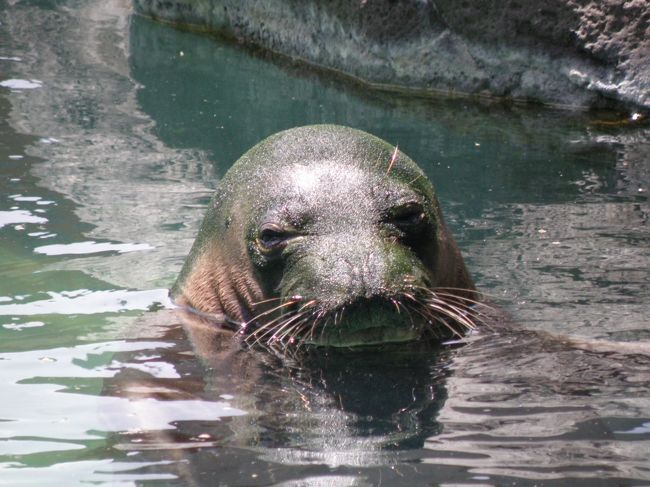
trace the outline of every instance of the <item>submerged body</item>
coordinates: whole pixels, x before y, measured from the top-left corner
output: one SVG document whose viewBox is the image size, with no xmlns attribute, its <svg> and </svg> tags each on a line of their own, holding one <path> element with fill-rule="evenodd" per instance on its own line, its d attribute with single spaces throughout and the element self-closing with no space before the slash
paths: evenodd
<svg viewBox="0 0 650 487">
<path fill-rule="evenodd" d="M 273 135 L 252 148 L 235 163 L 220 183 L 190 254 L 171 294 L 177 303 L 204 316 L 235 324 L 248 339 L 263 345 L 305 343 L 338 346 L 349 346 L 415 340 L 425 337 L 462 336 L 477 320 L 471 306 L 476 300 L 474 286 L 453 238 L 447 229 L 432 185 L 417 164 L 392 145 L 364 132 L 334 125 L 318 125 L 292 129 Z"/>
</svg>

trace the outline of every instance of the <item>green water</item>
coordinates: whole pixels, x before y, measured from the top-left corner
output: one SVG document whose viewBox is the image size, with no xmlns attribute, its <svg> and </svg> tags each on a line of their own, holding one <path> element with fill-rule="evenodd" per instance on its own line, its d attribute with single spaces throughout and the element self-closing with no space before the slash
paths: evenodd
<svg viewBox="0 0 650 487">
<path fill-rule="evenodd" d="M 237 352 L 211 364 L 199 363 L 167 307 L 166 292 L 181 266 L 218 179 L 241 153 L 265 136 L 285 128 L 312 123 L 339 123 L 366 130 L 395 144 L 421 164 L 431 179 L 478 285 L 509 311 L 518 327 L 584 337 L 631 341 L 650 340 L 647 311 L 650 282 L 650 128 L 599 123 L 617 118 L 611 114 L 583 114 L 464 100 L 424 100 L 372 92 L 239 47 L 130 16 L 128 2 L 50 1 L 0 2 L 0 433 L 0 485 L 319 485 L 642 485 L 650 479 L 650 368 L 641 358 L 586 354 L 522 340 L 520 347 L 496 339 L 493 345 L 436 353 L 414 349 L 315 358 L 311 368 L 286 369 L 264 357 Z"/>
</svg>

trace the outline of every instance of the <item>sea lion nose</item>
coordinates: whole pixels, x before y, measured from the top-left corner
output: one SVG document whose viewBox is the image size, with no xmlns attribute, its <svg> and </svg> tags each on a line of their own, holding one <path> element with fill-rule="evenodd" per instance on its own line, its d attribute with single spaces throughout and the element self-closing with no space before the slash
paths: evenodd
<svg viewBox="0 0 650 487">
<path fill-rule="evenodd" d="M 386 256 L 382 255 L 374 249 L 368 249 L 367 252 L 363 252 L 351 257 L 347 256 L 341 257 L 339 261 L 339 265 L 334 267 L 342 282 L 341 283 L 346 289 L 346 294 L 350 296 L 356 296 L 369 298 L 375 295 L 382 287 Z"/>
<path fill-rule="evenodd" d="M 392 257 L 383 243 L 379 238 L 371 233 L 356 233 L 336 236 L 323 243 L 319 252 L 325 265 L 320 268 L 325 275 L 323 281 L 328 283 L 331 296 L 337 301 L 345 301 L 350 302 L 360 298 L 372 298 L 385 292 L 387 285 L 387 270 L 390 266 Z"/>
</svg>

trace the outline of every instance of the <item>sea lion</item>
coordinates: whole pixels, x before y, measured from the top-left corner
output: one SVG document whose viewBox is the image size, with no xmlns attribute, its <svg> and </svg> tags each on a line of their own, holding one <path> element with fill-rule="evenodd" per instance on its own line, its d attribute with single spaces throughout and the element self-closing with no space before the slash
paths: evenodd
<svg viewBox="0 0 650 487">
<path fill-rule="evenodd" d="M 170 295 L 181 308 L 235 327 L 248 342 L 269 346 L 326 345 L 339 347 L 408 341 L 431 337 L 463 336 L 479 319 L 476 309 L 477 293 L 455 241 L 446 226 L 433 186 L 418 165 L 396 147 L 368 133 L 342 126 L 318 125 L 289 129 L 268 137 L 244 154 L 224 176 L 210 204 L 196 240 Z"/>
</svg>

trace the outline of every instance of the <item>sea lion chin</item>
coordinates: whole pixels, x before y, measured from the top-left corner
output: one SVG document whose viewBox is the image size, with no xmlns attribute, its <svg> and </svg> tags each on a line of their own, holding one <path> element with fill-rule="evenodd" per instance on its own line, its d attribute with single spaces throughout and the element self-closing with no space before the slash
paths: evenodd
<svg viewBox="0 0 650 487">
<path fill-rule="evenodd" d="M 245 153 L 224 176 L 207 212 L 194 245 L 170 294 L 181 308 L 237 328 L 246 342 L 271 347 L 292 347 L 302 345 L 352 346 L 462 336 L 479 321 L 473 306 L 477 301 L 476 291 L 454 240 L 446 226 L 432 185 L 414 161 L 390 144 L 362 131 L 334 125 L 314 125 L 287 130 L 267 138 Z"/>
</svg>

